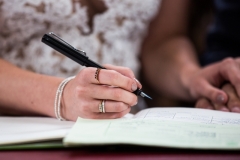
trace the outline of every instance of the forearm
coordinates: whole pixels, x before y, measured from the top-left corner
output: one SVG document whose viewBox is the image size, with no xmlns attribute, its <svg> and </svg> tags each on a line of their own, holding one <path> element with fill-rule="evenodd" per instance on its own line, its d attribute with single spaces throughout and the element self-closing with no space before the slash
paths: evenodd
<svg viewBox="0 0 240 160">
<path fill-rule="evenodd" d="M 159 9 L 159 11 L 155 18 L 152 21 L 149 26 L 148 34 L 144 40 L 142 45 L 141 54 L 141 58 L 143 69 L 144 77 L 149 84 L 158 92 L 166 97 L 176 98 L 183 100 L 192 100 L 194 99 L 190 92 L 189 83 L 190 75 L 199 70 L 199 66 L 194 48 L 190 41 L 187 37 L 189 29 L 188 26 L 189 26 L 188 22 L 191 5 L 191 1 L 187 0 L 178 1 L 170 0 L 163 0 Z"/>
<path fill-rule="evenodd" d="M 56 91 L 59 83 L 60 83 L 61 79 L 34 73 L 20 69 L 9 63 L 1 59 L 0 60 L 0 112 L 5 114 L 9 114 L 36 115 L 43 115 L 50 116 L 54 117 L 54 100 Z"/>
<path fill-rule="evenodd" d="M 163 94 L 168 97 L 171 97 L 183 100 L 191 101 L 194 99 L 189 90 L 188 85 L 190 80 L 189 77 L 200 69 L 195 51 L 192 45 L 188 39 L 183 36 L 178 36 L 169 39 L 153 48 L 154 47 L 147 47 L 143 48 L 142 60 L 143 70 L 144 75 L 149 84 L 157 90 L 161 94 Z"/>
</svg>

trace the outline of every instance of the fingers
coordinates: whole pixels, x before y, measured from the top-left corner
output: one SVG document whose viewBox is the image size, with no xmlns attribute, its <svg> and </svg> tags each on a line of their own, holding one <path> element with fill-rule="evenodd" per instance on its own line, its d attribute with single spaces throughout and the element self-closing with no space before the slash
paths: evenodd
<svg viewBox="0 0 240 160">
<path fill-rule="evenodd" d="M 214 103 L 213 106 L 214 104 L 214 109 L 217 110 L 228 112 L 229 112 L 229 110 L 226 105 L 222 104 L 218 104 Z"/>
<path fill-rule="evenodd" d="M 105 100 L 104 103 L 104 108 L 106 109 L 104 109 L 106 113 L 119 113 L 124 111 L 130 108 L 130 106 L 122 102 L 113 101 L 109 100 Z M 102 101 L 100 100 L 94 100 L 93 104 L 92 102 L 91 105 L 92 103 L 91 108 L 90 106 L 92 112 L 98 113 L 100 112 L 99 109 L 99 105 L 100 105 Z"/>
<path fill-rule="evenodd" d="M 228 98 L 227 94 L 223 91 L 222 90 L 215 87 L 207 81 L 205 80 L 202 81 L 196 85 L 198 91 L 200 96 L 204 97 L 208 97 L 209 100 L 214 103 L 219 104 L 225 104 L 227 102 Z"/>
<path fill-rule="evenodd" d="M 204 98 L 200 98 L 197 102 L 195 106 L 197 108 L 210 109 L 214 109 L 214 106 L 207 100 L 209 99 Z"/>
<path fill-rule="evenodd" d="M 218 108 L 226 104 L 228 100 L 228 97 L 226 93 L 218 88 L 225 82 L 228 81 L 233 85 L 236 90 L 237 95 L 240 97 L 240 58 L 234 58 L 236 59 L 230 58 L 228 58 L 222 61 L 208 66 L 203 68 L 199 73 L 197 78 L 195 78 L 195 82 L 198 82 L 193 85 L 192 84 L 193 91 L 193 95 L 197 98 L 201 97 L 205 97 L 209 99 L 212 103 L 217 104 L 219 105 L 215 106 Z"/>
<path fill-rule="evenodd" d="M 234 86 L 229 83 L 226 83 L 222 88 L 223 91 L 227 94 L 228 98 L 228 100 L 226 104 L 221 104 L 212 102 L 212 103 L 208 100 L 206 98 L 202 98 L 197 101 L 196 106 L 198 108 L 213 109 L 228 112 L 233 112 L 240 113 L 240 100 L 234 87 Z"/>
<path fill-rule="evenodd" d="M 115 113 L 103 113 L 105 114 L 99 113 L 95 113 L 92 118 L 95 119 L 114 119 L 123 117 L 125 115 L 130 112 L 131 108 L 129 108 L 121 112 Z"/>
<path fill-rule="evenodd" d="M 98 73 L 98 81 L 95 77 L 95 76 L 97 69 L 95 68 L 89 67 L 84 69 L 80 72 L 80 77 L 79 81 L 83 81 L 87 83 L 100 84 L 98 83 L 103 84 L 111 86 L 116 86 L 121 88 L 125 90 L 127 90 L 131 92 L 135 91 L 138 87 L 138 85 L 136 81 L 135 80 L 123 75 L 122 74 L 118 72 L 113 70 L 101 69 Z"/>
<path fill-rule="evenodd" d="M 95 112 L 94 114 L 94 112 L 87 114 L 86 114 L 80 117 L 84 118 L 99 119 L 114 119 L 123 117 L 125 115 L 130 112 L 131 108 L 127 108 L 126 110 L 119 112 L 113 112 L 99 113 Z"/>
<path fill-rule="evenodd" d="M 131 106 L 136 105 L 136 104 L 138 100 L 136 95 L 132 93 L 117 87 L 106 86 L 102 85 L 92 85 L 88 87 L 90 88 L 88 89 L 93 90 L 95 91 L 87 94 L 90 94 L 88 95 L 95 99 L 104 99 L 116 101 L 125 103 L 126 104 L 129 106 Z"/>
<path fill-rule="evenodd" d="M 234 87 L 234 86 L 229 83 L 227 84 L 226 84 L 222 87 L 223 91 L 224 91 L 228 94 L 229 98 L 227 105 L 229 111 L 234 112 L 240 113 L 240 101 L 239 96 L 238 96 L 236 91 Z"/>
<path fill-rule="evenodd" d="M 206 98 L 200 98 L 197 102 L 195 106 L 197 108 L 208 109 L 215 110 L 213 109 L 218 110 L 219 110 L 227 112 L 229 111 L 227 107 L 221 104 L 213 103 L 212 103 Z"/>
<path fill-rule="evenodd" d="M 142 86 L 141 83 L 136 79 L 134 74 L 133 71 L 126 67 L 118 66 L 111 65 L 109 64 L 105 64 L 104 67 L 106 67 L 108 69 L 114 70 L 122 74 L 123 75 L 135 80 L 137 83 L 138 88 L 140 88 L 141 90 Z"/>
<path fill-rule="evenodd" d="M 119 118 L 123 116 L 129 112 L 131 107 L 132 106 L 137 104 L 137 96 L 131 92 L 135 91 L 138 87 L 137 82 L 133 79 L 118 72 L 114 70 L 102 69 L 96 73 L 97 69 L 98 68 L 89 67 L 82 69 L 76 77 L 65 89 L 65 97 L 66 101 L 64 101 L 65 114 L 66 118 L 74 120 L 78 117 L 87 118 L 101 119 L 110 118 Z M 100 113 L 99 105 L 103 99 L 105 100 L 104 107 L 106 113 Z M 122 68 L 122 70 L 123 73 L 132 74 L 127 68 L 125 72 Z"/>
<path fill-rule="evenodd" d="M 237 95 L 240 97 L 240 73 L 239 75 L 240 71 L 240 59 L 238 58 L 234 59 L 232 58 L 228 58 L 224 60 L 223 60 L 221 64 L 219 65 L 219 69 L 222 76 L 232 84 L 236 90 Z"/>
<path fill-rule="evenodd" d="M 104 67 L 108 68 L 106 69 L 114 70 L 122 74 L 123 75 L 124 75 L 130 78 L 135 78 L 134 74 L 129 68 L 120 66 L 116 66 L 108 64 L 105 64 Z"/>
</svg>

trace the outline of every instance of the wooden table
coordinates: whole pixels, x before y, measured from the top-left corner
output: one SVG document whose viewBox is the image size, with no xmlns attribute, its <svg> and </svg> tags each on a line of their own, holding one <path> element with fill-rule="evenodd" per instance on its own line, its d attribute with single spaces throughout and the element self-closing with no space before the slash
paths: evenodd
<svg viewBox="0 0 240 160">
<path fill-rule="evenodd" d="M 86 147 L 79 148 L 57 149 L 31 150 L 20 150 L 0 151 L 0 160 L 9 160 L 7 159 L 16 160 L 22 159 L 25 160 L 75 160 L 79 159 L 90 160 L 101 160 L 124 159 L 143 160 L 141 159 L 153 160 L 157 159 L 166 160 L 174 160 L 178 159 L 183 160 L 191 160 L 189 159 L 198 160 L 240 160 L 240 151 L 223 151 L 209 150 L 211 151 L 205 150 L 171 149 L 155 147 L 145 147 L 126 145 L 120 146 L 108 146 Z"/>
</svg>

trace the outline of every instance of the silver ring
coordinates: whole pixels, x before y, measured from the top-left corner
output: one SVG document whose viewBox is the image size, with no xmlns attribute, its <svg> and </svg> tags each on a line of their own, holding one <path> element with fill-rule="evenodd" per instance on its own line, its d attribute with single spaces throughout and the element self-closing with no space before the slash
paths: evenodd
<svg viewBox="0 0 240 160">
<path fill-rule="evenodd" d="M 102 100 L 101 104 L 102 106 L 102 112 L 105 113 L 105 100 Z"/>
<path fill-rule="evenodd" d="M 105 113 L 105 100 L 102 100 L 100 104 L 99 105 L 99 112 L 101 113 Z"/>
</svg>

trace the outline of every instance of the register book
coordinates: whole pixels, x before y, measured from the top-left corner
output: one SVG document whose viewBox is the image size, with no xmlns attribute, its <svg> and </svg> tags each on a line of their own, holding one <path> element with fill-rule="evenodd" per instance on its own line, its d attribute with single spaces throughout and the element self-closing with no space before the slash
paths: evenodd
<svg viewBox="0 0 240 160">
<path fill-rule="evenodd" d="M 240 114 L 211 110 L 192 108 L 162 108 L 152 108 L 143 110 L 134 115 L 129 114 L 123 118 L 115 119 L 95 120 L 78 118 L 77 122 L 63 121 L 59 121 L 53 118 L 39 117 L 0 117 L 0 145 L 15 144 L 56 139 L 62 139 L 65 146 L 75 146 L 121 144 L 126 144 L 146 146 L 154 146 L 176 148 L 210 149 L 230 149 L 240 150 Z"/>
<path fill-rule="evenodd" d="M 226 112 L 193 108 L 152 108 L 150 109 L 145 109 L 134 115 L 132 117 L 112 120 L 97 120 L 83 119 L 79 118 L 64 140 L 64 145 L 92 145 L 115 144 L 128 144 L 148 146 L 156 146 L 176 148 L 185 148 L 208 149 L 240 149 L 240 113 L 230 113 Z"/>
</svg>

